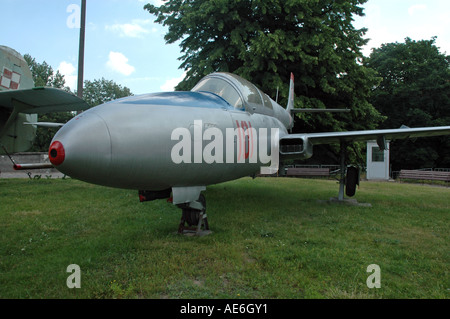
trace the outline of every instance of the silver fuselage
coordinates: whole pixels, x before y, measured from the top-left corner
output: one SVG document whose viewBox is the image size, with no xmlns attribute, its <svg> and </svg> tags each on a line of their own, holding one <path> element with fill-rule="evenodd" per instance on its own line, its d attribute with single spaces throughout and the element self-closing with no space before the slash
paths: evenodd
<svg viewBox="0 0 450 319">
<path fill-rule="evenodd" d="M 222 99 L 212 93 L 182 92 L 151 94 L 126 98 L 95 107 L 75 117 L 60 129 L 53 140 L 63 143 L 65 155 L 63 163 L 57 166 L 58 170 L 74 178 L 91 183 L 118 188 L 150 190 L 156 191 L 174 187 L 205 186 L 259 173 L 261 166 L 268 166 L 257 155 L 255 160 L 250 160 L 249 154 L 263 151 L 259 149 L 261 136 L 249 143 L 249 134 L 243 135 L 243 129 L 250 127 L 256 132 L 265 134 L 269 142 L 272 130 L 278 129 L 280 137 L 288 134 L 287 127 L 292 120 L 287 112 L 280 106 L 275 107 L 272 116 L 235 109 Z M 208 129 L 213 132 L 222 132 L 223 138 L 222 148 L 223 158 L 210 163 L 198 153 L 200 144 L 202 153 L 218 136 L 206 138 L 205 133 Z M 182 142 L 188 145 L 188 141 L 173 135 L 180 128 L 190 133 L 190 159 L 180 163 L 174 162 L 174 148 Z M 233 150 L 233 161 L 227 160 L 227 154 L 230 136 L 226 135 L 227 129 L 231 129 L 236 133 L 232 136 Z M 271 143 L 267 142 L 264 150 L 268 156 L 271 152 Z M 213 154 L 219 151 L 217 146 Z"/>
</svg>

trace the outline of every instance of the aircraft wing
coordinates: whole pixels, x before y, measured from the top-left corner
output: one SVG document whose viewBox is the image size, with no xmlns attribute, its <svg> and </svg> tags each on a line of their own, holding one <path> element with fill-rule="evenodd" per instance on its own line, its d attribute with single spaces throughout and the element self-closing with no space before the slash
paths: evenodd
<svg viewBox="0 0 450 319">
<path fill-rule="evenodd" d="M 307 159 L 313 155 L 313 146 L 321 144 L 336 144 L 360 141 L 376 140 L 381 150 L 386 149 L 386 140 L 404 139 L 408 138 L 427 137 L 446 135 L 450 135 L 450 126 L 442 126 L 440 127 L 406 128 L 394 129 L 374 130 L 339 132 L 315 133 L 293 134 L 289 134 L 280 138 L 280 154 L 288 158 Z"/>
<path fill-rule="evenodd" d="M 319 133 L 299 134 L 291 134 L 294 135 L 299 135 L 306 136 L 312 145 L 327 144 L 333 144 L 343 142 L 363 141 L 372 140 L 381 140 L 379 139 L 390 140 L 421 137 L 427 137 L 445 135 L 450 135 L 450 126 L 442 126 L 440 127 L 407 128 L 393 129 L 375 130 L 340 132 Z"/>
<path fill-rule="evenodd" d="M 14 113 L 41 114 L 55 112 L 60 112 L 79 111 L 88 109 L 90 106 L 83 100 L 73 94 L 72 94 L 60 89 L 45 87 L 39 87 L 30 89 L 18 90 L 0 91 L 0 107 L 14 110 Z"/>
</svg>

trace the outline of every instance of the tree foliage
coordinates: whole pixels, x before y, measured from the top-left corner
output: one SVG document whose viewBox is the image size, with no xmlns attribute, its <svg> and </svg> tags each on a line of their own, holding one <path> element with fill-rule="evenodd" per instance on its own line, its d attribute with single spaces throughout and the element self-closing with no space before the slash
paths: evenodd
<svg viewBox="0 0 450 319">
<path fill-rule="evenodd" d="M 303 132 L 318 131 L 334 131 L 368 129 L 375 128 L 382 118 L 368 101 L 368 97 L 373 87 L 378 84 L 379 79 L 373 70 L 362 65 L 361 47 L 367 42 L 363 37 L 367 29 L 355 29 L 352 24 L 354 15 L 363 15 L 362 5 L 368 0 L 171 0 L 158 7 L 148 3 L 144 8 L 157 17 L 155 21 L 169 27 L 165 39 L 169 44 L 179 41 L 182 54 L 180 68 L 187 70 L 185 79 L 177 86 L 177 90 L 189 90 L 202 77 L 212 72 L 219 71 L 236 73 L 256 84 L 270 96 L 275 97 L 278 87 L 280 91 L 280 103 L 284 106 L 287 102 L 289 73 L 293 72 L 295 76 L 296 107 L 311 108 L 350 108 L 352 113 L 340 114 L 302 115 L 298 129 Z"/>
<path fill-rule="evenodd" d="M 88 104 L 92 107 L 111 101 L 116 99 L 133 95 L 131 91 L 128 87 L 123 87 L 111 80 L 107 80 L 103 78 L 102 79 L 91 81 L 88 80 L 84 81 L 83 98 Z"/>
<path fill-rule="evenodd" d="M 84 81 L 83 99 L 92 107 L 110 101 L 123 97 L 132 95 L 130 89 L 117 84 L 113 81 L 103 79 L 91 81 L 88 80 Z M 43 86 L 63 89 L 70 92 L 69 88 L 65 86 L 65 81 L 64 76 L 58 71 L 54 72 L 53 68 L 46 62 L 39 63 L 32 57 L 28 54 L 24 55 L 32 74 L 36 87 Z M 31 151 L 47 151 L 51 141 L 58 129 L 38 126 L 36 136 Z M 62 123 L 66 123 L 75 115 L 70 112 L 56 112 L 54 113 L 44 114 L 39 116 L 39 121 L 43 122 Z"/>
<path fill-rule="evenodd" d="M 406 38 L 404 43 L 394 43 L 384 44 L 379 48 L 374 50 L 366 62 L 367 66 L 376 70 L 383 79 L 373 92 L 371 102 L 387 119 L 381 124 L 385 128 L 395 128 L 404 125 L 411 127 L 418 127 L 450 125 L 450 56 L 440 53 L 435 44 L 436 39 L 416 41 Z M 440 167 L 450 167 L 450 137 L 437 137 L 424 139 L 396 141 L 391 145 L 391 160 L 394 170 L 405 168 Z"/>
<path fill-rule="evenodd" d="M 65 80 L 63 75 L 57 69 L 56 74 L 53 69 L 46 61 L 39 63 L 30 55 L 25 53 L 24 57 L 31 71 L 35 85 L 35 87 L 51 87 L 64 89 L 69 92 L 69 88 L 65 86 Z"/>
</svg>

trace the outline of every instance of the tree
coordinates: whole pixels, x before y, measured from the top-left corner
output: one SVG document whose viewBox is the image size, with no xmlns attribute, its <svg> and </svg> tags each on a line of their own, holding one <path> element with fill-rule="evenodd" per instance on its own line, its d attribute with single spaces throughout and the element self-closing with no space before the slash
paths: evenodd
<svg viewBox="0 0 450 319">
<path fill-rule="evenodd" d="M 130 89 L 117 84 L 111 80 L 106 80 L 103 78 L 100 80 L 89 81 L 89 80 L 84 81 L 84 85 L 83 98 L 89 105 L 93 107 L 103 103 L 123 97 L 132 95 Z M 63 89 L 70 92 L 69 88 L 64 86 L 65 82 L 64 76 L 57 71 L 55 74 L 52 67 L 45 62 L 39 63 L 27 53 L 24 57 L 30 68 L 36 87 L 43 86 Z M 55 135 L 58 129 L 54 128 L 41 127 L 39 126 L 36 132 L 36 137 L 31 151 L 42 152 L 46 152 L 54 135 Z M 54 113 L 44 114 L 39 116 L 39 120 L 42 122 L 66 123 L 75 115 L 70 112 L 56 112 Z"/>
<path fill-rule="evenodd" d="M 213 0 L 171 0 L 158 7 L 148 3 L 144 8 L 157 17 L 155 21 L 169 27 L 164 39 L 169 43 L 180 41 L 182 55 L 180 68 L 186 70 L 186 78 L 177 86 L 177 90 L 189 90 L 202 77 L 214 71 L 232 72 L 242 76 L 257 85 L 265 92 L 273 97 L 280 88 L 280 104 L 287 105 L 289 73 L 293 72 L 295 76 L 296 107 L 311 108 L 350 108 L 352 113 L 339 114 L 303 115 L 298 128 L 301 132 L 373 129 L 383 119 L 368 101 L 371 88 L 379 83 L 374 70 L 362 65 L 361 47 L 368 41 L 363 39 L 366 29 L 355 29 L 352 24 L 354 15 L 363 15 L 363 9 L 359 6 L 368 0 Z"/>
<path fill-rule="evenodd" d="M 413 127 L 450 125 L 450 56 L 440 53 L 434 37 L 430 40 L 414 41 L 407 37 L 404 43 L 396 43 L 383 44 L 379 49 L 374 49 L 369 58 L 365 63 L 368 67 L 375 69 L 383 79 L 379 86 L 374 89 L 371 100 L 372 104 L 387 118 L 382 124 L 382 128 L 394 128 L 403 125 Z M 391 162 L 395 171 L 404 168 L 450 167 L 450 137 L 435 137 L 435 138 L 419 139 L 417 141 L 405 140 L 394 141 L 391 145 Z"/>
<path fill-rule="evenodd" d="M 53 68 L 44 61 L 41 63 L 36 62 L 35 58 L 31 57 L 29 54 L 25 54 L 24 57 L 31 71 L 35 85 L 35 87 L 44 87 L 42 86 L 64 89 L 69 92 L 69 87 L 64 87 L 65 81 L 64 76 L 57 70 L 55 74 Z"/>
<path fill-rule="evenodd" d="M 103 78 L 101 80 L 97 80 L 91 81 L 88 80 L 84 81 L 83 99 L 92 107 L 120 98 L 129 96 L 133 95 L 129 88 L 123 87 L 111 80 L 107 80 Z"/>
</svg>

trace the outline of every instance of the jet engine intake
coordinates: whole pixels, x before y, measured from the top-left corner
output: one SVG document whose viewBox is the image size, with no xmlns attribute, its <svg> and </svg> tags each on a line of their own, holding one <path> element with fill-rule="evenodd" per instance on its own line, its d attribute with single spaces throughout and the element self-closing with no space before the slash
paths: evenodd
<svg viewBox="0 0 450 319">
<path fill-rule="evenodd" d="M 307 137 L 303 135 L 292 134 L 284 136 L 280 140 L 280 157 L 284 159 L 305 159 L 310 158 L 313 154 L 313 145 L 309 142 Z"/>
</svg>

